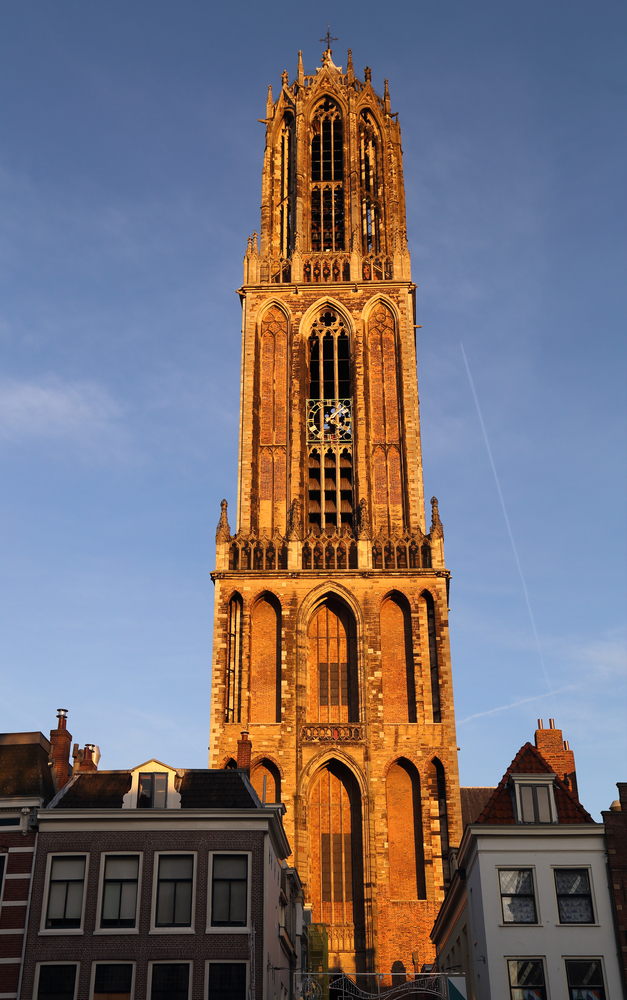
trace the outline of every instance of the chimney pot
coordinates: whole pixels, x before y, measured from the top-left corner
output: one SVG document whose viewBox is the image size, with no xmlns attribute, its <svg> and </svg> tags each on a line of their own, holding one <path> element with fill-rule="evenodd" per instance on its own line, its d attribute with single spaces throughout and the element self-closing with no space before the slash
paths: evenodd
<svg viewBox="0 0 627 1000">
<path fill-rule="evenodd" d="M 543 721 L 540 717 L 540 719 L 538 719 L 538 729 L 541 730 L 543 729 Z"/>
<path fill-rule="evenodd" d="M 237 768 L 245 771 L 250 778 L 252 744 L 249 738 L 248 730 L 243 730 L 241 733 L 241 738 L 237 743 Z"/>
<path fill-rule="evenodd" d="M 59 708 L 61 709 L 57 709 L 58 729 L 66 729 L 68 710 Z"/>
<path fill-rule="evenodd" d="M 553 718 L 549 719 L 549 724 L 551 729 L 555 729 L 555 722 Z"/>
</svg>

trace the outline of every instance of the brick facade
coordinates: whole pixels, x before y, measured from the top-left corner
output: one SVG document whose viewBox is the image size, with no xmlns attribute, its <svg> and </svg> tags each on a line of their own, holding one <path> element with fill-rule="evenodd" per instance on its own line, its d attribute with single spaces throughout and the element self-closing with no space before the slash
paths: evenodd
<svg viewBox="0 0 627 1000">
<path fill-rule="evenodd" d="M 210 766 L 221 767 L 234 758 L 241 728 L 249 729 L 256 756 L 251 777 L 254 787 L 281 788 L 286 828 L 315 921 L 328 923 L 330 967 L 351 971 L 414 972 L 434 957 L 429 934 L 448 880 L 448 845 L 462 838 L 448 622 L 448 583 L 437 500 L 433 505 L 430 529 L 425 520 L 416 369 L 414 292 L 406 236 L 400 129 L 391 110 L 387 82 L 383 99 L 373 91 L 369 69 L 362 84 L 350 63 L 343 74 L 327 52 L 315 76 L 305 76 L 301 60 L 296 78 L 268 108 L 262 191 L 262 236 L 250 238 L 244 266 L 241 422 L 237 526 L 232 534 L 224 503 L 217 535 Z M 414 831 L 410 849 L 400 842 L 410 800 Z M 341 881 L 343 899 L 334 899 Z"/>
<path fill-rule="evenodd" d="M 610 891 L 613 902 L 618 949 L 618 956 L 622 974 L 623 988 L 627 997 L 627 782 L 618 782 L 617 786 L 619 791 L 619 799 L 614 802 L 609 810 L 602 813 L 606 836 Z"/>
</svg>

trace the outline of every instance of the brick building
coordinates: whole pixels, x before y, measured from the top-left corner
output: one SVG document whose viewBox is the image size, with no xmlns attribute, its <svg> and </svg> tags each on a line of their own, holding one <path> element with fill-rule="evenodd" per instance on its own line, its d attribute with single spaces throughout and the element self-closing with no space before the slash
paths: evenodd
<svg viewBox="0 0 627 1000">
<path fill-rule="evenodd" d="M 289 1000 L 306 951 L 302 889 L 297 872 L 286 861 L 291 852 L 282 823 L 283 805 L 261 802 L 249 781 L 250 742 L 244 732 L 238 743 L 237 768 L 216 771 L 176 769 L 153 759 L 127 771 L 98 771 L 96 747 L 74 748 L 74 766 L 69 765 L 71 737 L 66 728 L 65 711 L 60 711 L 59 727 L 48 740 L 40 733 L 0 734 L 0 998 L 31 1000 L 126 1000 L 145 998 L 152 1000 L 248 1000 Z"/>
<path fill-rule="evenodd" d="M 374 91 L 369 67 L 359 79 L 349 50 L 346 71 L 335 65 L 328 47 L 314 75 L 305 75 L 301 55 L 294 80 L 284 73 L 277 101 L 268 92 L 260 236 L 249 237 L 242 288 L 242 380 L 237 525 L 232 533 L 224 500 L 217 535 L 210 767 L 225 767 L 233 757 L 241 726 L 249 729 L 255 747 L 251 783 L 287 806 L 285 823 L 315 922 L 327 925 L 331 969 L 412 974 L 433 958 L 429 933 L 449 881 L 448 843 L 461 840 L 461 819 L 448 624 L 449 574 L 444 562 L 443 531 L 435 498 L 431 502 L 431 525 L 425 521 L 417 384 L 415 290 L 407 245 L 400 127 L 385 83 L 383 97 Z"/>
<path fill-rule="evenodd" d="M 452 884 L 431 933 L 437 950 L 437 971 L 462 973 L 466 978 L 468 1000 L 520 1000 L 521 996 L 544 1000 L 608 1000 L 622 996 L 610 893 L 608 889 L 604 825 L 595 823 L 577 798 L 574 756 L 553 723 L 545 730 L 540 719 L 535 741 L 522 747 L 474 821 L 467 825 L 454 862 Z"/>
<path fill-rule="evenodd" d="M 624 992 L 627 997 L 627 782 L 618 782 L 617 786 L 619 791 L 619 799 L 613 802 L 609 810 L 602 812 L 606 835 L 608 865 L 615 920 L 619 956 Z"/>
<path fill-rule="evenodd" d="M 49 760 L 51 744 L 39 731 L 22 733 L 0 734 L 0 997 L 11 998 L 17 997 L 21 976 L 26 921 L 29 903 L 31 879 L 36 841 L 36 822 L 38 810 L 50 802 L 55 793 Z"/>
</svg>

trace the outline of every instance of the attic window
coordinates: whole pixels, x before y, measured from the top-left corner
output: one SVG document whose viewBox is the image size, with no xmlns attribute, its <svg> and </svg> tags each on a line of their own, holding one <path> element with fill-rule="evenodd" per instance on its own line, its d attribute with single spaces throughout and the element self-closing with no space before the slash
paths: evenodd
<svg viewBox="0 0 627 1000">
<path fill-rule="evenodd" d="M 511 776 L 514 789 L 517 822 L 524 825 L 551 824 L 557 822 L 557 813 L 555 803 L 553 785 L 554 775 L 528 775 L 520 774 Z"/>
<path fill-rule="evenodd" d="M 167 800 L 167 789 L 168 777 L 167 773 L 141 773 L 139 776 L 139 785 L 137 805 L 138 808 L 166 808 Z"/>
</svg>

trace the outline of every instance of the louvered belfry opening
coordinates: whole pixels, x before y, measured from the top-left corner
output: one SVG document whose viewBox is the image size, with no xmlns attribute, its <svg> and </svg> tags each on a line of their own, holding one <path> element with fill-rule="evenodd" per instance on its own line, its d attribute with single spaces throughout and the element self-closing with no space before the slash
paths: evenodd
<svg viewBox="0 0 627 1000">
<path fill-rule="evenodd" d="M 344 194 L 344 174 L 343 125 L 340 109 L 329 97 L 325 97 L 315 109 L 311 122 L 311 213 L 310 230 L 311 250 L 315 252 L 345 250 Z"/>
</svg>

